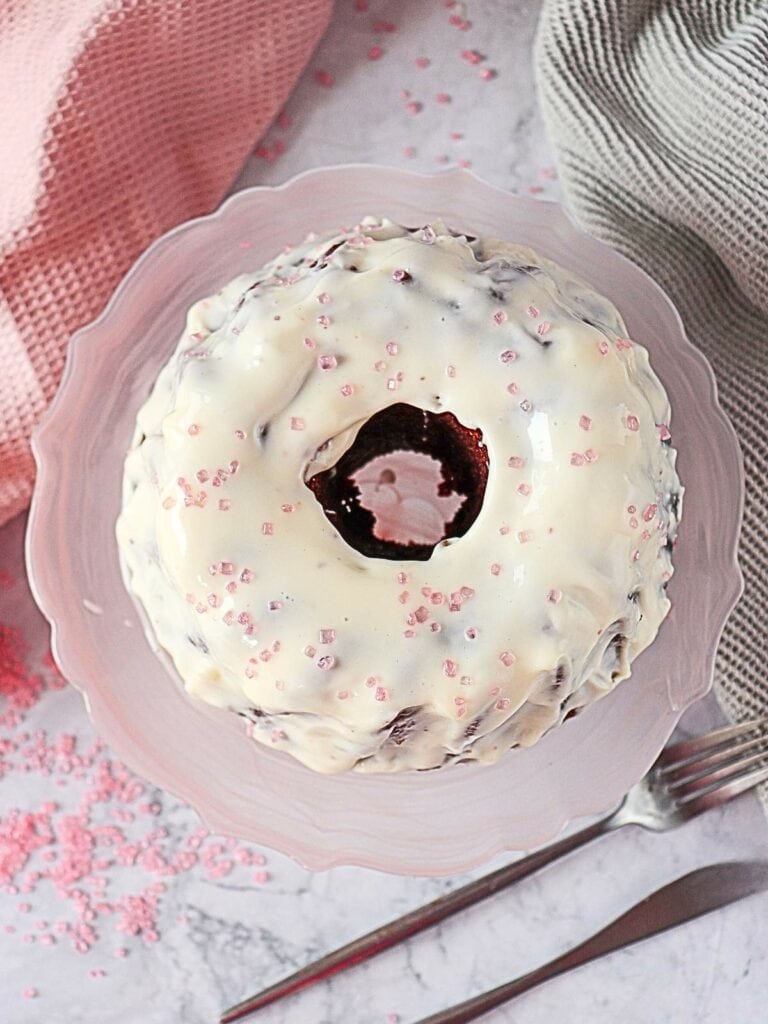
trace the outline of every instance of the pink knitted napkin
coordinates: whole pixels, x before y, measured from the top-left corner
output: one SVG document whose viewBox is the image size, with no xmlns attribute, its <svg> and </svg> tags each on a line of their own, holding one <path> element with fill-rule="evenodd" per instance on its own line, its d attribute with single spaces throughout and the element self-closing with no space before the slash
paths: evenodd
<svg viewBox="0 0 768 1024">
<path fill-rule="evenodd" d="M 98 314 L 115 286 L 141 251 L 157 236 L 175 224 L 215 208 L 235 178 L 251 147 L 279 110 L 324 31 L 333 0 L 198 0 L 173 4 L 161 0 L 0 0 L 0 335 L 0 525 L 27 506 L 35 472 L 27 439 L 57 388 L 71 334 Z"/>
</svg>

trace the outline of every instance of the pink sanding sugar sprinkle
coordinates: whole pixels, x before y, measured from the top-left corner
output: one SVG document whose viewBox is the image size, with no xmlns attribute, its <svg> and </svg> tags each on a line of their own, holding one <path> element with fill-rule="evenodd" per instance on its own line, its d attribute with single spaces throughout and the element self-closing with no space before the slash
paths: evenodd
<svg viewBox="0 0 768 1024">
<path fill-rule="evenodd" d="M 226 843 L 233 857 L 222 856 L 226 848 L 202 830 L 178 836 L 157 824 L 162 808 L 156 799 L 147 799 L 146 786 L 119 762 L 110 757 L 100 741 L 81 746 L 74 735 L 39 732 L 24 735 L 23 744 L 5 746 L 0 770 L 40 774 L 50 783 L 84 787 L 78 812 L 64 812 L 55 801 L 44 801 L 36 811 L 11 809 L 0 816 L 0 885 L 32 893 L 41 885 L 52 886 L 54 893 L 72 908 L 71 920 L 56 920 L 48 933 L 46 921 L 35 921 L 41 947 L 55 945 L 54 932 L 68 937 L 75 951 L 84 954 L 96 946 L 100 935 L 119 931 L 149 944 L 159 940 L 158 922 L 165 885 L 158 879 L 193 870 L 200 859 L 210 877 L 220 877 L 234 870 L 235 863 L 254 863 L 252 857 L 264 858 L 231 840 Z M 14 668 L 22 675 L 32 676 L 19 652 L 23 650 L 20 644 Z M 43 661 L 52 674 L 50 689 L 61 688 L 49 655 Z M 121 889 L 120 897 L 111 901 L 107 894 L 112 883 Z M 22 942 L 34 943 L 36 935 L 29 933 L 20 937 Z M 89 975 L 101 978 L 105 972 L 97 967 Z M 113 955 L 125 956 L 128 950 L 123 947 Z"/>
<path fill-rule="evenodd" d="M 476 65 L 480 63 L 486 58 L 476 50 L 472 49 L 464 49 L 461 54 L 462 60 L 471 65 Z"/>
<path fill-rule="evenodd" d="M 334 355 L 327 354 L 318 357 L 317 364 L 319 368 L 324 371 L 328 371 L 337 367 L 338 363 L 337 357 Z"/>
<path fill-rule="evenodd" d="M 384 51 L 380 46 L 373 46 L 368 50 L 367 55 L 368 59 L 376 61 L 380 59 L 383 55 Z"/>
<path fill-rule="evenodd" d="M 423 109 L 423 104 L 418 101 L 411 100 L 405 103 L 405 110 L 409 115 L 414 116 L 420 113 Z"/>
<path fill-rule="evenodd" d="M 592 420 L 588 415 L 582 414 L 579 419 L 579 425 L 582 430 L 587 431 L 591 430 L 592 426 Z"/>
<path fill-rule="evenodd" d="M 315 72 L 314 78 L 317 84 L 325 88 L 330 88 L 334 86 L 335 82 L 334 76 L 326 70 L 320 69 Z"/>
<path fill-rule="evenodd" d="M 497 310 L 493 315 L 494 322 L 498 325 L 502 325 L 507 321 L 508 317 L 507 313 L 503 310 Z"/>
<path fill-rule="evenodd" d="M 7 568 L 2 568 L 0 571 L 0 589 L 9 589 L 15 584 L 15 579 L 12 573 Z"/>
<path fill-rule="evenodd" d="M 303 431 L 305 428 L 305 422 L 303 418 L 297 417 L 291 417 L 290 424 L 291 430 L 296 431 Z"/>
<path fill-rule="evenodd" d="M 0 625 L 0 697 L 5 697 L 11 710 L 20 711 L 30 708 L 38 701 L 44 687 L 44 679 L 39 675 L 28 671 L 24 660 L 27 652 L 27 648 L 20 631 L 10 626 Z"/>
<path fill-rule="evenodd" d="M 32 987 L 25 987 L 21 993 L 23 998 L 32 999 L 37 998 L 39 994 L 38 988 Z"/>
<path fill-rule="evenodd" d="M 451 96 L 446 93 L 442 92 L 435 95 L 436 102 L 440 105 L 448 105 L 451 101 Z"/>
<path fill-rule="evenodd" d="M 430 66 L 430 62 L 429 58 L 423 56 L 415 59 L 415 64 L 419 69 L 424 69 Z"/>
<path fill-rule="evenodd" d="M 445 659 L 443 662 L 443 674 L 447 677 L 452 678 L 456 676 L 458 672 L 458 666 L 456 662 L 451 659 Z"/>
<path fill-rule="evenodd" d="M 631 414 L 626 416 L 626 423 L 627 429 L 633 432 L 637 432 L 640 426 L 638 418 L 634 415 Z"/>
</svg>

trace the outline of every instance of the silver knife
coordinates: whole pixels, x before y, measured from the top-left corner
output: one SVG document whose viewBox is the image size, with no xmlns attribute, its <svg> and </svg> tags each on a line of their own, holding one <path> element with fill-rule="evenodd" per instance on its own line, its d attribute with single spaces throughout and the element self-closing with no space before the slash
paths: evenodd
<svg viewBox="0 0 768 1024">
<path fill-rule="evenodd" d="M 550 979 L 607 954 L 660 933 L 746 897 L 768 890 L 768 862 L 730 862 L 708 866 L 685 875 L 651 894 L 590 938 L 557 958 L 525 975 L 421 1020 L 416 1024 L 465 1024 Z"/>
</svg>

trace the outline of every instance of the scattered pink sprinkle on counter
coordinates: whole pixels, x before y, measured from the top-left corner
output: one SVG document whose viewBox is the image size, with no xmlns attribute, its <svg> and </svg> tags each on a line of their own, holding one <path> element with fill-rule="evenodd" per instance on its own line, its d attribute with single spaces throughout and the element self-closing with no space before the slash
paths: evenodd
<svg viewBox="0 0 768 1024">
<path fill-rule="evenodd" d="M 0 815 L 0 886 L 7 893 L 22 892 L 29 895 L 13 908 L 18 914 L 34 914 L 38 889 L 45 892 L 46 907 L 50 907 L 52 891 L 60 908 L 55 920 L 37 919 L 33 931 L 19 934 L 13 925 L 5 924 L 4 935 L 17 935 L 23 945 L 35 944 L 52 950 L 64 939 L 76 953 L 122 960 L 129 956 L 130 945 L 114 946 L 115 935 L 123 935 L 140 944 L 151 945 L 160 940 L 166 886 L 161 879 L 192 873 L 213 881 L 264 863 L 264 856 L 247 843 L 216 840 L 203 826 L 187 832 L 172 831 L 157 824 L 162 810 L 161 796 L 110 755 L 102 740 L 84 742 L 73 735 L 41 729 L 23 731 L 25 719 L 43 697 L 67 687 L 49 653 L 42 660 L 39 671 L 29 669 L 25 642 L 19 629 L 4 625 L 0 627 L 0 721 L 16 730 L 0 741 L 0 777 L 34 776 L 81 794 L 79 806 L 75 811 L 65 811 L 57 801 L 46 800 L 33 807 L 10 807 Z M 98 980 L 107 976 L 104 966 L 93 966 L 86 971 L 87 978 Z M 42 995 L 35 986 L 21 988 L 22 998 L 35 999 Z M 239 884 L 247 884 L 247 872 Z"/>
<path fill-rule="evenodd" d="M 314 75 L 315 82 L 322 87 L 327 88 L 332 88 L 335 84 L 335 77 L 329 72 L 319 68 Z"/>
</svg>

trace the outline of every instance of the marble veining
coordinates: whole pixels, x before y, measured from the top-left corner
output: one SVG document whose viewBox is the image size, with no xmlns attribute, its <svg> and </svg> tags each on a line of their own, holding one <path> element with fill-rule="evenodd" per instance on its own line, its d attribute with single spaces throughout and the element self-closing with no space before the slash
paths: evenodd
<svg viewBox="0 0 768 1024">
<path fill-rule="evenodd" d="M 221 1008 L 324 952 L 478 874 L 450 879 L 398 878 L 346 867 L 313 876 L 284 857 L 265 850 L 264 881 L 255 882 L 241 869 L 215 879 L 196 869 L 165 880 L 157 923 L 160 940 L 150 945 L 118 934 L 107 920 L 89 954 L 80 956 L 63 939 L 50 946 L 19 941 L 37 920 L 54 920 L 63 913 L 52 887 L 41 887 L 32 895 L 0 893 L 0 1020 L 9 1024 L 212 1024 Z M 277 183 L 308 167 L 357 160 L 394 164 L 428 172 L 441 168 L 436 158 L 470 159 L 478 175 L 505 187 L 559 198 L 557 184 L 540 172 L 552 163 L 533 92 L 530 52 L 539 3 L 490 0 L 469 6 L 470 31 L 450 27 L 442 0 L 370 0 L 368 13 L 356 13 L 352 0 L 339 0 L 330 30 L 288 106 L 292 128 L 268 132 L 266 145 L 284 137 L 283 155 L 251 158 L 238 184 Z M 663 836 L 628 828 L 601 840 L 498 897 L 360 967 L 253 1018 L 261 1024 L 408 1024 L 428 1013 L 534 967 L 596 930 L 651 890 L 697 866 L 721 860 L 768 856 L 768 825 L 752 795 Z M 757 897 L 562 977 L 484 1019 L 489 1024 L 716 1024 L 764 1021 L 768 971 L 768 899 Z M 94 738 L 80 698 L 70 689 L 47 694 L 30 712 L 24 729 L 73 734 L 84 747 Z M 81 791 L 74 785 L 51 791 L 43 775 L 14 773 L 0 778 L 0 820 L 11 807 L 36 808 L 41 800 L 54 799 L 76 814 Z M 48 633 L 26 594 L 0 590 L 0 622 L 22 627 L 34 661 L 46 647 Z M 166 794 L 148 788 L 146 800 L 158 804 L 157 824 L 169 830 L 169 843 L 178 844 L 199 826 L 195 814 Z M 0 566 L 21 574 L 21 520 L 0 532 Z M 701 732 L 721 719 L 711 697 L 685 715 L 685 732 Z M 498 76 L 485 82 L 459 56 L 465 46 L 481 51 Z M 111 874 L 116 883 L 128 887 L 155 881 L 137 868 Z M 405 87 L 425 105 L 419 116 L 407 115 L 398 94 Z M 374 37 L 371 22 L 384 17 L 399 26 L 396 32 Z M 313 80 L 318 67 L 334 73 L 337 86 L 324 90 Z M 377 42 L 386 52 L 380 61 L 367 61 L 365 52 Z M 422 54 L 432 59 L 430 68 L 418 69 L 413 62 Z M 440 90 L 452 95 L 448 105 L 431 102 Z M 23 998 L 26 986 L 38 989 L 38 998 Z M 33 906 L 30 914 L 17 909 L 25 898 Z M 113 956 L 116 946 L 129 949 L 124 959 Z M 365 95 L 364 112 L 355 98 Z"/>
</svg>

